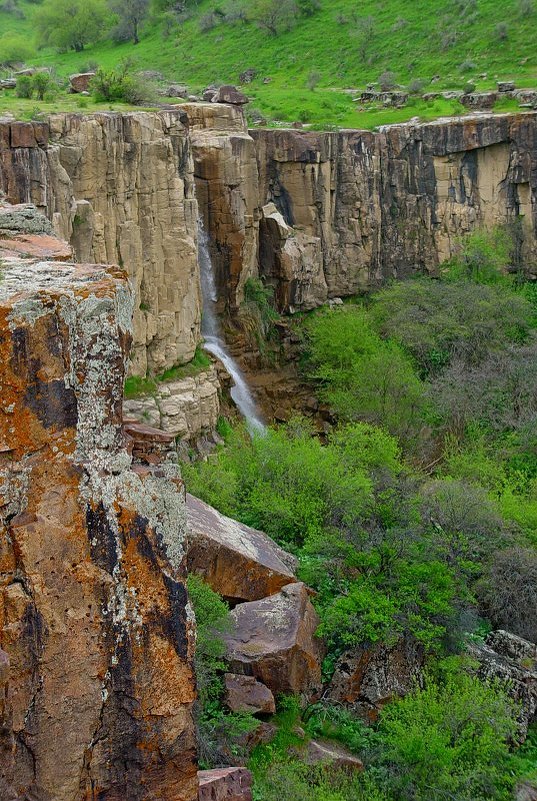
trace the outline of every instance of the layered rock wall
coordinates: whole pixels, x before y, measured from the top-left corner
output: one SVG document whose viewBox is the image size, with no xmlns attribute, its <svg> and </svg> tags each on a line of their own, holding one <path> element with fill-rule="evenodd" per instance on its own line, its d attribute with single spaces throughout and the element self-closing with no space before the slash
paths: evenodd
<svg viewBox="0 0 537 801">
<path fill-rule="evenodd" d="M 0 122 L 0 190 L 11 203 L 34 203 L 53 223 L 55 231 L 73 246 L 77 260 L 119 264 L 125 267 L 135 288 L 134 333 L 131 370 L 136 374 L 160 373 L 174 365 L 191 359 L 198 341 L 201 312 L 197 251 L 197 203 L 195 198 L 192 153 L 182 111 L 156 113 L 131 112 L 124 114 L 101 113 L 89 116 L 62 114 L 51 116 L 47 123 Z"/>
<path fill-rule="evenodd" d="M 184 584 L 185 501 L 177 466 L 134 464 L 125 446 L 122 424 L 122 395 L 134 300 L 124 272 L 119 268 L 4 257 L 0 287 L 0 730 L 0 796 L 7 801 L 94 801 L 194 801 L 197 797 L 194 729 L 190 711 L 196 690 L 192 668 L 193 627 Z M 28 208 L 14 211 L 31 220 Z"/>
</svg>

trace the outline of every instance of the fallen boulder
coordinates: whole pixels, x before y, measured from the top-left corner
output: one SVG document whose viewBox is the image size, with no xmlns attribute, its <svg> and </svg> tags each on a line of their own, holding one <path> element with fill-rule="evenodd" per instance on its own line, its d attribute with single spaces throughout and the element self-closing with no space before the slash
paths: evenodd
<svg viewBox="0 0 537 801">
<path fill-rule="evenodd" d="M 307 588 L 303 583 L 297 582 L 286 586 L 278 593 L 262 600 L 240 604 L 231 613 L 234 631 L 224 636 L 227 652 L 225 658 L 232 672 L 253 676 L 265 684 L 274 694 L 289 693 L 311 698 L 321 690 L 321 662 L 323 654 L 322 643 L 314 636 L 320 620 L 310 600 Z"/>
<path fill-rule="evenodd" d="M 199 789 L 198 801 L 252 801 L 252 775 L 244 766 L 210 770 L 198 771 Z"/>
<path fill-rule="evenodd" d="M 212 99 L 212 102 L 217 103 L 224 103 L 241 106 L 246 104 L 249 102 L 249 98 L 243 93 L 236 89 L 236 87 L 231 85 L 226 85 L 218 87 Z"/>
<path fill-rule="evenodd" d="M 71 75 L 69 79 L 70 85 L 70 93 L 80 93 L 89 91 L 90 83 L 97 73 L 93 72 L 85 72 Z"/>
<path fill-rule="evenodd" d="M 325 697 L 332 702 L 345 704 L 362 717 L 371 721 L 375 721 L 381 708 L 392 699 L 406 695 L 416 685 L 421 683 L 424 652 L 422 646 L 410 637 L 403 637 L 391 646 L 380 643 L 369 646 L 359 646 L 341 656 L 337 663 L 334 674 Z"/>
<path fill-rule="evenodd" d="M 361 772 L 364 768 L 363 762 L 349 750 L 338 744 L 328 741 L 310 740 L 307 744 L 304 750 L 300 752 L 303 760 L 309 765 L 326 764 L 352 772 L 356 771 Z"/>
<path fill-rule="evenodd" d="M 228 673 L 224 675 L 225 697 L 225 705 L 233 712 L 243 712 L 253 714 L 274 714 L 276 710 L 273 693 L 263 684 L 251 676 L 232 674 Z"/>
<path fill-rule="evenodd" d="M 296 560 L 277 545 L 265 534 L 220 514 L 217 510 L 191 495 L 187 495 L 187 519 L 188 541 L 187 563 L 189 572 L 197 574 L 217 592 L 231 601 L 254 601 L 273 594 L 294 580 Z"/>
</svg>

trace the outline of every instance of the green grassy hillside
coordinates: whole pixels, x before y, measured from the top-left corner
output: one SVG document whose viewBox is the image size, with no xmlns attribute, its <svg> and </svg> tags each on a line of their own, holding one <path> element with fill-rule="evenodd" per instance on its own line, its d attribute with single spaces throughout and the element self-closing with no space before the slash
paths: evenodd
<svg viewBox="0 0 537 801">
<path fill-rule="evenodd" d="M 537 6 L 530 0 L 415 0 L 363 0 L 359 5 L 353 0 L 320 0 L 320 9 L 308 17 L 302 15 L 292 29 L 273 37 L 252 21 L 226 22 L 229 0 L 203 0 L 192 7 L 183 20 L 168 31 L 164 19 L 155 14 L 147 21 L 139 44 L 115 44 L 109 39 L 88 47 L 82 53 L 41 51 L 31 61 L 56 66 L 60 74 L 78 71 L 92 61 L 107 68 L 126 58 L 134 58 L 139 68 L 157 70 L 170 79 L 187 83 L 194 93 L 213 82 L 238 82 L 239 73 L 252 67 L 258 74 L 247 90 L 253 106 L 270 119 L 295 120 L 317 124 L 364 127 L 406 119 L 415 115 L 430 117 L 459 111 L 458 104 L 425 104 L 420 100 L 403 110 L 359 111 L 342 89 L 362 87 L 377 81 L 382 72 L 391 71 L 399 85 L 406 86 L 419 79 L 427 90 L 460 88 L 470 80 L 479 88 L 492 88 L 498 79 L 515 79 L 519 87 L 537 85 L 537 54 L 534 47 L 534 32 L 537 21 Z M 0 32 L 18 32 L 35 39 L 34 16 L 39 5 L 18 0 L 25 19 L 0 11 Z M 203 33 L 201 27 L 213 11 L 213 27 Z M 307 88 L 314 72 L 315 89 Z"/>
</svg>

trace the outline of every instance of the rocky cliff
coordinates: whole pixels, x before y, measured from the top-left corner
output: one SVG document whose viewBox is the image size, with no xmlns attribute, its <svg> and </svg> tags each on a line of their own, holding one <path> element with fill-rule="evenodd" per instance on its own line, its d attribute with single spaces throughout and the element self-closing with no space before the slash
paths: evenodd
<svg viewBox="0 0 537 801">
<path fill-rule="evenodd" d="M 122 396 L 134 298 L 121 268 L 4 256 L 0 286 L 1 407 L 0 418 L 0 797 L 5 801 L 85 801 L 100 799 L 107 801 L 193 801 L 197 796 L 195 743 L 191 713 L 195 684 L 192 669 L 193 628 L 184 583 L 185 499 L 181 480 L 175 464 L 137 465 L 127 451 L 122 426 Z M 12 246 L 26 242 L 31 234 L 16 232 L 17 223 L 33 230 L 31 245 L 37 253 L 40 234 L 50 252 L 48 222 L 25 207 L 0 210 L 0 230 L 8 232 Z"/>
<path fill-rule="evenodd" d="M 210 240 L 221 306 L 232 312 L 241 304 L 246 278 L 260 274 L 274 286 L 281 310 L 310 309 L 333 297 L 348 295 L 386 279 L 434 269 L 452 252 L 460 235 L 477 227 L 516 222 L 518 258 L 531 266 L 536 263 L 537 114 L 487 115 L 387 127 L 376 133 L 362 131 L 248 130 L 241 109 L 228 104 L 189 103 L 167 112 L 52 116 L 48 123 L 0 123 L 0 188 L 12 202 L 34 202 L 70 242 L 79 260 L 116 261 L 126 267 L 136 290 L 132 373 L 158 372 L 191 358 L 200 336 L 199 274 L 196 253 L 198 203 Z"/>
<path fill-rule="evenodd" d="M 192 152 L 182 111 L 156 113 L 98 114 L 87 116 L 68 114 L 53 115 L 46 123 L 0 122 L 0 190 L 11 203 L 33 203 L 51 220 L 58 235 L 71 243 L 78 261 L 122 264 L 127 270 L 136 291 L 131 372 L 140 375 L 150 372 L 157 374 L 174 365 L 191 359 L 198 341 L 201 311 L 197 254 L 197 203 L 195 197 Z"/>
</svg>

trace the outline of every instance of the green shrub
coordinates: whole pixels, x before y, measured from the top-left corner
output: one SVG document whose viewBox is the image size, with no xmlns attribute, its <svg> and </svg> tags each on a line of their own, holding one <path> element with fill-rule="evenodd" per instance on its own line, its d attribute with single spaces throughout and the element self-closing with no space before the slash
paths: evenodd
<svg viewBox="0 0 537 801">
<path fill-rule="evenodd" d="M 90 88 L 97 102 L 123 102 L 133 105 L 140 105 L 150 102 L 153 96 L 153 89 L 149 83 L 139 75 L 132 73 L 132 62 L 126 61 L 109 70 L 99 68 L 91 82 Z"/>
<path fill-rule="evenodd" d="M 310 366 L 309 375 L 318 382 L 320 398 L 328 403 L 342 420 L 363 420 L 384 427 L 407 443 L 421 428 L 425 407 L 423 387 L 414 370 L 412 362 L 399 345 L 391 340 L 383 341 L 373 329 L 366 311 L 358 306 L 348 306 L 342 309 L 323 311 L 313 316 L 306 324 L 307 347 Z"/>
<path fill-rule="evenodd" d="M 397 801 L 438 801 L 449 798 L 456 798 L 462 801 L 491 801 L 495 799 L 506 801 L 510 798 L 514 781 L 508 744 L 516 729 L 513 705 L 498 687 L 485 684 L 461 670 L 459 665 L 457 671 L 452 673 L 442 684 L 429 678 L 424 689 L 418 689 L 405 698 L 389 705 L 381 712 L 379 731 L 381 746 L 381 760 L 388 775 L 386 783 Z"/>
<path fill-rule="evenodd" d="M 16 89 L 16 93 L 17 97 L 24 99 L 30 99 L 33 95 L 34 88 L 33 85 L 32 76 L 26 75 L 21 75 L 17 77 Z"/>
</svg>

